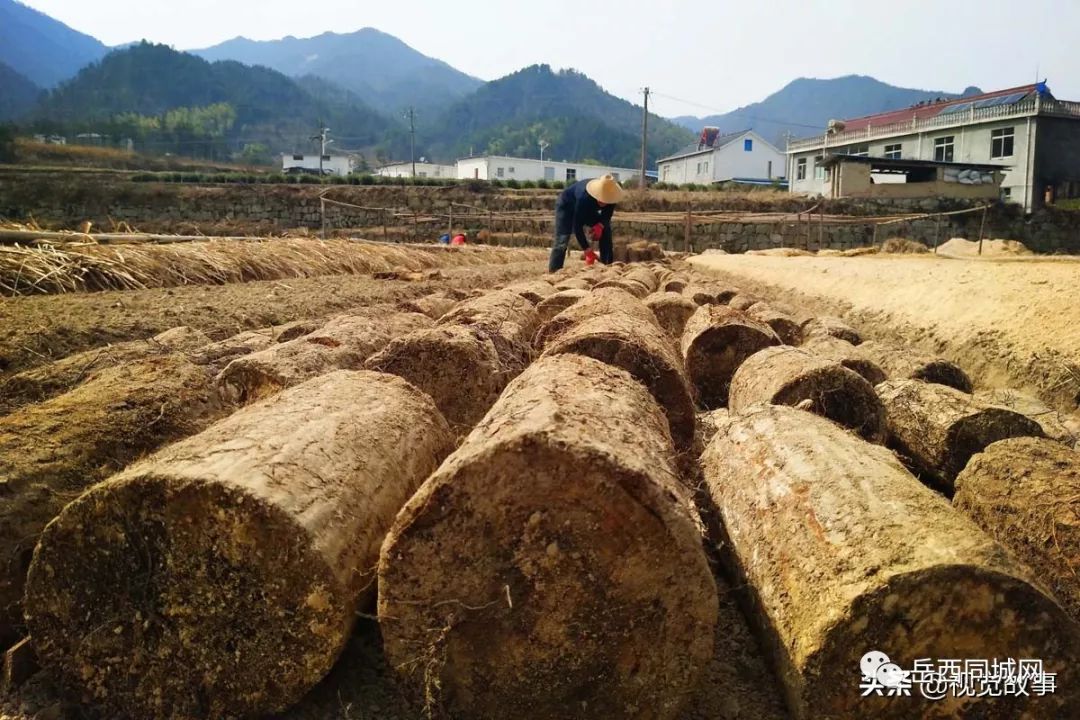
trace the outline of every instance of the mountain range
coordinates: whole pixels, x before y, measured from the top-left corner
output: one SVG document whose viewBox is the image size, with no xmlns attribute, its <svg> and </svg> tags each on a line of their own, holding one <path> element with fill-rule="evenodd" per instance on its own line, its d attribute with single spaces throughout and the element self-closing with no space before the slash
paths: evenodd
<svg viewBox="0 0 1080 720">
<path fill-rule="evenodd" d="M 639 162 L 641 107 L 610 94 L 584 74 L 538 64 L 487 83 L 419 52 L 394 37 L 371 28 L 343 34 L 327 32 L 312 38 L 254 41 L 241 37 L 188 53 L 144 42 L 109 49 L 102 43 L 16 1 L 0 0 L 0 121 L 14 119 L 36 132 L 93 133 L 135 140 L 136 146 L 150 151 L 239 156 L 270 161 L 275 153 L 314 150 L 311 138 L 321 124 L 330 126 L 335 149 L 360 152 L 377 161 L 408 159 L 411 145 L 408 123 L 401 118 L 406 107 L 416 108 L 416 155 L 447 162 L 468 154 L 536 155 L 543 140 L 547 157 L 634 167 Z M 666 119 L 650 115 L 649 162 L 691 143 L 705 124 L 730 132 L 751 128 L 781 146 L 787 133 L 797 137 L 821 132 L 830 119 L 855 117 L 956 94 L 896 87 L 863 75 L 828 79 L 798 79 L 760 101 L 720 115 Z"/>
<path fill-rule="evenodd" d="M 937 98 L 952 98 L 982 93 L 978 87 L 969 87 L 962 94 L 896 87 L 867 76 L 850 75 L 831 79 L 799 78 L 759 102 L 744 106 L 727 113 L 703 117 L 685 116 L 673 118 L 674 122 L 699 132 L 703 126 L 715 126 L 725 133 L 751 128 L 782 148 L 785 136 L 802 137 L 822 133 L 830 120 L 852 118 L 910 106 L 922 101 Z"/>
</svg>

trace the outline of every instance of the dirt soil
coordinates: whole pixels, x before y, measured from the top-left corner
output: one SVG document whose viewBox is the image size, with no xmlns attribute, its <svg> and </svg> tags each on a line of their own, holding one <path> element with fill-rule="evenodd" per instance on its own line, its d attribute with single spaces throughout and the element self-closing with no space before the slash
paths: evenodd
<svg viewBox="0 0 1080 720">
<path fill-rule="evenodd" d="M 410 299 L 452 287 L 464 289 L 485 288 L 544 273 L 545 262 L 539 261 L 438 270 L 438 276 L 420 281 L 396 280 L 376 280 L 369 276 L 337 276 L 230 284 L 221 286 L 191 286 L 161 289 L 0 298 L 0 375 L 12 373 L 91 348 L 125 340 L 144 339 L 172 327 L 187 325 L 219 340 L 245 330 L 282 324 L 299 319 L 323 317 L 351 307 Z"/>
<path fill-rule="evenodd" d="M 1080 307 L 1073 298 L 1080 279 L 1080 265 L 1075 258 L 957 259 L 930 256 L 780 257 L 735 255 L 711 256 L 691 258 L 692 265 L 745 289 L 795 305 L 808 312 L 839 315 L 859 330 L 865 339 L 886 340 L 945 356 L 965 369 L 979 388 L 1010 387 L 1031 392 L 1062 411 L 1075 412 L 1080 401 Z"/>
</svg>

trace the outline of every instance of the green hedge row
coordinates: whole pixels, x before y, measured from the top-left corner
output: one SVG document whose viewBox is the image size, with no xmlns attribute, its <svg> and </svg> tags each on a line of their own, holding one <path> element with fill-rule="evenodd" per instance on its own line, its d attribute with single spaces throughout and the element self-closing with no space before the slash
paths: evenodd
<svg viewBox="0 0 1080 720">
<path fill-rule="evenodd" d="M 331 176 L 270 174 L 169 172 L 145 172 L 132 175 L 133 182 L 154 182 L 208 184 L 295 184 L 389 186 L 443 186 L 460 185 L 475 189 L 486 187 L 561 189 L 566 185 L 561 181 L 540 181 L 494 180 L 488 181 L 425 177 L 386 177 L 367 174 L 357 174 L 346 176 Z"/>
</svg>

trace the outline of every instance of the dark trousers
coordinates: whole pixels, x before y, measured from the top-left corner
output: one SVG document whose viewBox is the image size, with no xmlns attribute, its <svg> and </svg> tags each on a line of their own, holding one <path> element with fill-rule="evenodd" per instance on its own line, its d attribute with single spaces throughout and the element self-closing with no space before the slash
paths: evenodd
<svg viewBox="0 0 1080 720">
<path fill-rule="evenodd" d="M 573 233 L 564 233 L 559 230 L 567 228 L 562 221 L 561 213 L 557 211 L 555 222 L 555 235 L 549 259 L 549 272 L 556 272 L 564 267 L 565 257 Z M 605 231 L 599 242 L 600 260 L 602 264 L 611 264 L 613 260 L 613 245 L 610 229 Z"/>
</svg>

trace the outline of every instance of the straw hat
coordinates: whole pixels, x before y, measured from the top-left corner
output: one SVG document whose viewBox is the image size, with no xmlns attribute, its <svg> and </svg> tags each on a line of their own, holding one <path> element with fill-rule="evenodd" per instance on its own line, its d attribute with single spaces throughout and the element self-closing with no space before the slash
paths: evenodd
<svg viewBox="0 0 1080 720">
<path fill-rule="evenodd" d="M 589 181 L 586 186 L 586 190 L 588 194 L 598 201 L 607 204 L 616 204 L 621 201 L 624 193 L 623 189 L 610 173 Z"/>
</svg>

